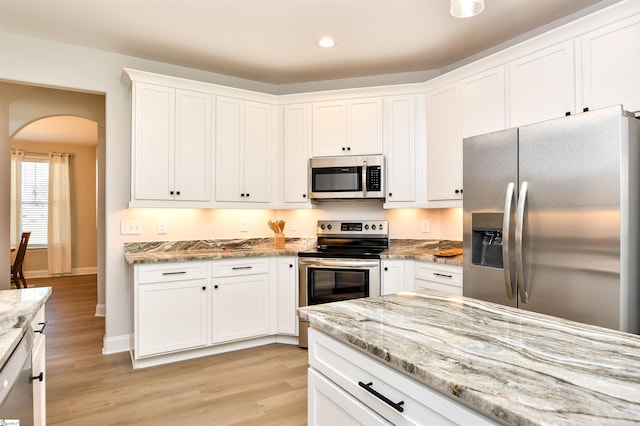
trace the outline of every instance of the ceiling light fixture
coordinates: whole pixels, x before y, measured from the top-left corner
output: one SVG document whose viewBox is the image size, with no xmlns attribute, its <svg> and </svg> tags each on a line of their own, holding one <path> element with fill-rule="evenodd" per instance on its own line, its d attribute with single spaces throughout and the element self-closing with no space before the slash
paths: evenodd
<svg viewBox="0 0 640 426">
<path fill-rule="evenodd" d="M 474 16 L 482 12 L 484 8 L 484 0 L 450 0 L 450 12 L 454 17 L 461 18 L 466 18 Z"/>
<path fill-rule="evenodd" d="M 335 46 L 335 44 L 336 44 L 334 40 L 328 37 L 324 37 L 317 42 L 318 45 L 325 48 L 329 48 Z"/>
</svg>

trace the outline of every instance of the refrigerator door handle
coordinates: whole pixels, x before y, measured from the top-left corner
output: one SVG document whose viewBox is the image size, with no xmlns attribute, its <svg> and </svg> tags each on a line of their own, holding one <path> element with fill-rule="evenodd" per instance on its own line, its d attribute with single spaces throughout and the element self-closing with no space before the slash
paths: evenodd
<svg viewBox="0 0 640 426">
<path fill-rule="evenodd" d="M 515 241 L 517 281 L 521 303 L 528 303 L 528 287 L 524 275 L 523 252 L 523 236 L 524 216 L 528 187 L 528 182 L 524 181 L 521 185 L 519 195 L 516 218 Z"/>
<path fill-rule="evenodd" d="M 511 218 L 511 212 L 514 196 L 515 185 L 513 182 L 509 182 L 507 186 L 505 198 L 502 233 L 503 237 L 502 253 L 504 273 L 507 297 L 511 300 L 514 298 L 514 290 L 511 272 L 511 260 L 509 254 L 509 241 Z"/>
</svg>

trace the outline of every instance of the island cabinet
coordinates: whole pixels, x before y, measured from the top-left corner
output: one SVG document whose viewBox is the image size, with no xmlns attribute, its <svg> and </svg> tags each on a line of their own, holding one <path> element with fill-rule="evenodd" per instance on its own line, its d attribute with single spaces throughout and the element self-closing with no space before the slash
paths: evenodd
<svg viewBox="0 0 640 426">
<path fill-rule="evenodd" d="M 422 261 L 414 261 L 414 288 L 418 289 L 422 288 L 434 290 L 462 296 L 463 292 L 463 271 L 461 266 L 440 264 Z"/>
<path fill-rule="evenodd" d="M 31 326 L 35 334 L 32 350 L 32 375 L 33 379 L 32 383 L 33 389 L 34 415 L 34 426 L 46 426 L 46 384 L 47 380 L 46 367 L 46 354 L 45 350 L 46 344 L 45 329 L 46 325 L 45 314 L 45 307 L 43 306 L 38 312 L 32 321 Z"/>
<path fill-rule="evenodd" d="M 382 98 L 377 97 L 317 102 L 312 103 L 312 157 L 347 155 L 383 154 L 383 117 Z"/>
<path fill-rule="evenodd" d="M 248 202 L 269 203 L 271 199 L 271 184 L 270 165 L 273 161 L 272 152 L 272 135 L 273 109 L 271 105 L 257 102 L 225 97 L 217 97 L 216 109 L 215 150 L 215 189 L 215 198 L 217 202 Z"/>
<path fill-rule="evenodd" d="M 207 262 L 181 262 L 175 263 L 141 265 L 135 268 L 134 314 L 135 318 L 134 343 L 136 357 L 143 357 L 206 346 L 208 340 L 209 307 L 208 298 L 209 290 L 208 270 L 209 266 Z"/>
<path fill-rule="evenodd" d="M 370 425 L 374 424 L 389 425 L 451 425 L 455 424 L 476 425 L 493 425 L 497 424 L 490 419 L 454 400 L 433 390 L 378 360 L 312 327 L 309 332 L 308 405 L 308 422 L 309 426 L 336 425 Z"/>
<path fill-rule="evenodd" d="M 212 263 L 212 342 L 217 343 L 268 335 L 270 331 L 270 294 L 269 263 L 267 258 L 244 258 L 235 260 L 221 260 Z"/>
<path fill-rule="evenodd" d="M 133 82 L 132 125 L 132 207 L 159 206 L 178 206 L 188 202 L 207 202 L 211 200 L 211 118 L 212 98 L 210 94 L 141 82 Z"/>
</svg>

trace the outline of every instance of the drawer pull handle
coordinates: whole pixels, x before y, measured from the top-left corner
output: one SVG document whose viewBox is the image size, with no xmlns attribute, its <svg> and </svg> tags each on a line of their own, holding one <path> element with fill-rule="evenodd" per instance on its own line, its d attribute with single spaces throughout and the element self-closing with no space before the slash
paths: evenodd
<svg viewBox="0 0 640 426">
<path fill-rule="evenodd" d="M 29 383 L 33 383 L 33 381 L 38 380 L 39 382 L 43 382 L 44 380 L 44 373 L 42 372 L 41 371 L 39 375 L 30 377 L 29 382 Z"/>
<path fill-rule="evenodd" d="M 237 270 L 252 269 L 252 266 L 242 266 L 238 267 L 232 267 L 232 270 Z"/>
<path fill-rule="evenodd" d="M 453 276 L 451 275 L 445 274 L 434 272 L 433 275 L 440 277 L 449 278 L 453 278 Z"/>
<path fill-rule="evenodd" d="M 186 271 L 177 271 L 175 272 L 163 272 L 163 276 L 175 275 L 179 275 L 186 274 Z"/>
<path fill-rule="evenodd" d="M 372 388 L 373 382 L 366 383 L 359 381 L 359 386 L 363 388 L 376 397 L 380 399 L 398 411 L 403 413 L 404 409 L 402 406 L 404 404 L 404 400 L 397 403 L 394 402 Z"/>
<path fill-rule="evenodd" d="M 47 323 L 47 321 L 43 321 L 45 322 L 40 322 L 37 324 L 43 326 L 38 330 L 34 330 L 35 333 L 39 333 L 44 334 L 44 331 L 46 327 Z"/>
</svg>

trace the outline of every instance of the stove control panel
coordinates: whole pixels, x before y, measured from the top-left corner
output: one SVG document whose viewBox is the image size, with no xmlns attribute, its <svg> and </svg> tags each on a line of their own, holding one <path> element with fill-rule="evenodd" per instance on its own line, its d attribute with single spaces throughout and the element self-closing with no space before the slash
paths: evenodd
<svg viewBox="0 0 640 426">
<path fill-rule="evenodd" d="M 388 236 L 388 221 L 384 220 L 369 220 L 361 221 L 355 220 L 335 221 L 329 220 L 331 221 L 318 221 L 317 228 L 317 233 L 319 236 L 336 235 L 352 235 L 375 236 Z"/>
</svg>

